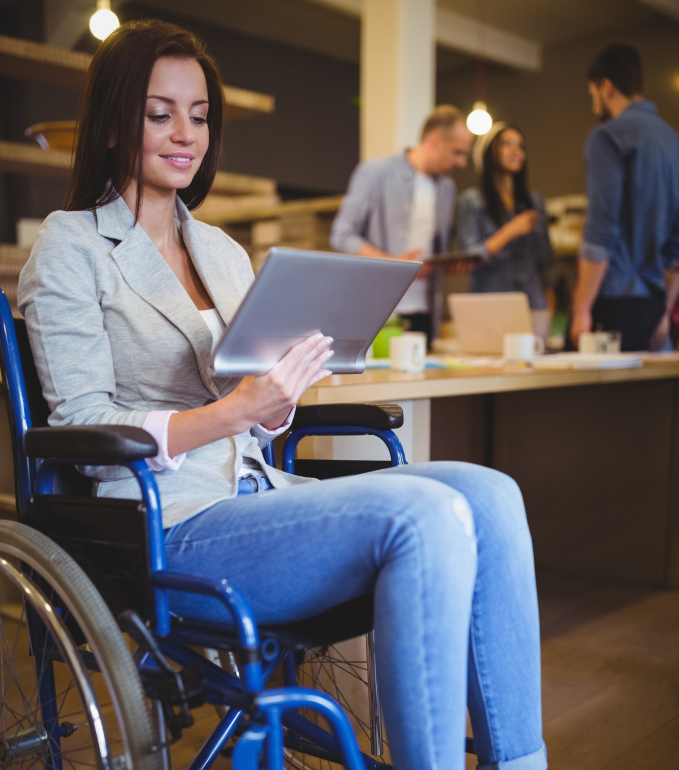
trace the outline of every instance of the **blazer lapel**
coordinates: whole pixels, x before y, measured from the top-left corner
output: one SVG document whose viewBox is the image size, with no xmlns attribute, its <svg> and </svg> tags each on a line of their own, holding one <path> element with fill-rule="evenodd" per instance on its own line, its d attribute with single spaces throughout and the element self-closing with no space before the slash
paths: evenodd
<svg viewBox="0 0 679 770">
<path fill-rule="evenodd" d="M 141 226 L 134 223 L 134 218 L 121 197 L 111 203 L 97 210 L 98 232 L 106 237 L 121 241 L 110 253 L 125 280 L 132 290 L 164 316 L 185 335 L 194 350 L 202 379 L 211 392 L 216 392 L 209 365 L 213 337 L 195 305 L 165 260 Z M 192 253 L 201 250 L 193 248 Z"/>
<path fill-rule="evenodd" d="M 224 248 L 223 235 L 219 232 L 206 231 L 204 227 L 195 221 L 182 202 L 178 199 L 178 211 L 183 239 L 202 282 L 210 295 L 222 319 L 226 325 L 230 323 L 242 299 L 242 280 L 237 280 L 234 271 L 237 265 L 238 255 L 230 255 L 228 250 Z"/>
</svg>

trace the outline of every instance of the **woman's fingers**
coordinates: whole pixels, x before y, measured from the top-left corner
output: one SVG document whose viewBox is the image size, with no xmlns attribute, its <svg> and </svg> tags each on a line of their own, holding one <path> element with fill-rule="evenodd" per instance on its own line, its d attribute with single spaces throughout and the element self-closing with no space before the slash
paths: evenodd
<svg viewBox="0 0 679 770">
<path fill-rule="evenodd" d="M 334 340 L 319 333 L 304 340 L 293 347 L 276 366 L 272 371 L 285 377 L 291 376 L 293 379 L 300 376 L 304 370 L 327 351 Z"/>
<path fill-rule="evenodd" d="M 332 373 L 331 371 L 326 369 L 321 369 L 315 376 L 309 384 L 309 388 L 314 385 L 331 375 Z"/>
</svg>

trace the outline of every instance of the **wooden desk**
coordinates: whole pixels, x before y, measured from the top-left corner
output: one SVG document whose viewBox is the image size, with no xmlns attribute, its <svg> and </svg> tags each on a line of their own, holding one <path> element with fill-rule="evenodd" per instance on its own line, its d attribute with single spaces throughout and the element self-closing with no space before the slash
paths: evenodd
<svg viewBox="0 0 679 770">
<path fill-rule="evenodd" d="M 419 374 L 405 374 L 376 369 L 357 376 L 334 376 L 306 392 L 302 404 L 323 403 L 396 401 L 403 404 L 406 416 L 404 443 L 409 461 L 458 460 L 484 464 L 509 474 L 517 481 L 524 495 L 538 565 L 546 567 L 650 584 L 679 586 L 679 362 L 657 362 L 638 369 L 582 371 L 534 371 L 514 368 L 452 371 L 428 370 Z M 349 439 L 318 438 L 304 450 L 307 456 L 343 458 L 356 452 Z M 374 456 L 372 447 L 358 450 L 360 456 Z"/>
</svg>

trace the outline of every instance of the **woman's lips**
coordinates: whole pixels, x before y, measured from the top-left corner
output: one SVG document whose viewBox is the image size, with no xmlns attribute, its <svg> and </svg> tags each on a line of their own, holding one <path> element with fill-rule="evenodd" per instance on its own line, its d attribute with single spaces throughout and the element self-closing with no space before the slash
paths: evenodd
<svg viewBox="0 0 679 770">
<path fill-rule="evenodd" d="M 182 169 L 188 169 L 192 167 L 193 158 L 189 157 L 175 156 L 160 156 L 168 163 L 175 168 Z"/>
</svg>

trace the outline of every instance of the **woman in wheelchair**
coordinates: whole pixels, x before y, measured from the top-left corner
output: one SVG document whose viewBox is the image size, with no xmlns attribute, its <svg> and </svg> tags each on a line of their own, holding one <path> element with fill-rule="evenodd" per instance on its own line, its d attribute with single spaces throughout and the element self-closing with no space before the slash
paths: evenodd
<svg viewBox="0 0 679 770">
<path fill-rule="evenodd" d="M 116 424 L 143 427 L 156 439 L 160 452 L 151 460 L 163 506 L 168 569 L 228 579 L 244 593 L 260 623 L 277 624 L 309 617 L 356 597 L 373 593 L 377 670 L 394 766 L 399 769 L 463 768 L 467 706 L 480 768 L 539 770 L 547 767 L 541 728 L 539 628 L 531 542 L 520 492 L 513 481 L 495 470 L 453 461 L 408 465 L 352 477 L 313 482 L 266 466 L 261 449 L 289 426 L 298 400 L 307 388 L 326 376 L 333 340 L 318 334 L 297 345 L 266 375 L 238 379 L 213 377 L 208 366 L 212 345 L 235 312 L 254 277 L 246 251 L 220 229 L 195 221 L 190 212 L 205 199 L 216 174 L 222 137 L 222 85 L 216 65 L 193 34 L 173 25 L 149 21 L 124 24 L 100 45 L 89 70 L 79 112 L 77 149 L 67 207 L 47 217 L 20 280 L 19 297 L 52 425 Z M 128 470 L 110 466 L 81 469 L 92 478 L 95 496 L 137 498 L 136 481 Z M 178 615 L 216 622 L 226 620 L 215 599 L 172 594 L 171 609 Z"/>
</svg>

